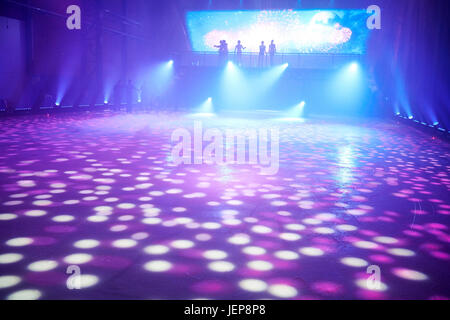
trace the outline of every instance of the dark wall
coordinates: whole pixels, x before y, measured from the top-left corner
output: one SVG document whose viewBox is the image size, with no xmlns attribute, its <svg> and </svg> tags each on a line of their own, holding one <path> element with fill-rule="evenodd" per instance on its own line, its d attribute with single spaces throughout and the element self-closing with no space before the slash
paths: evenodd
<svg viewBox="0 0 450 320">
<path fill-rule="evenodd" d="M 72 104 L 76 102 L 80 104 L 102 103 L 115 83 L 120 79 L 127 80 L 136 78 L 140 70 L 146 65 L 150 64 L 155 55 L 151 50 L 152 18 L 151 1 L 135 0 L 18 0 L 22 5 L 5 1 L 0 2 L 0 14 L 20 20 L 25 37 L 23 50 L 25 55 L 14 55 L 14 64 L 25 67 L 16 71 L 15 82 L 20 82 L 21 94 L 11 98 L 9 87 L 2 89 L 14 105 L 26 107 L 43 105 L 46 95 L 50 95 L 56 100 L 62 100 L 62 103 Z M 73 4 L 81 6 L 82 30 L 68 30 L 66 26 L 66 8 Z M 0 42 L 6 45 L 10 42 L 15 45 L 14 41 L 7 38 L 7 35 L 1 35 Z M 0 96 L 6 96 L 3 92 Z"/>
<path fill-rule="evenodd" d="M 26 49 L 25 48 L 25 27 L 23 21 L 5 17 L 0 17 L 0 99 L 14 100 L 20 95 L 21 87 L 25 74 L 25 63 L 24 65 Z"/>
<path fill-rule="evenodd" d="M 376 75 L 378 85 L 390 99 L 389 110 L 390 114 L 399 113 L 404 116 L 412 117 L 416 120 L 430 124 L 437 122 L 442 127 L 450 131 L 450 85 L 449 81 L 450 63 L 448 58 L 449 54 L 449 29 L 450 1 L 444 0 L 399 0 L 389 2 L 384 0 L 382 15 L 382 31 L 373 39 L 369 52 L 369 59 Z"/>
</svg>

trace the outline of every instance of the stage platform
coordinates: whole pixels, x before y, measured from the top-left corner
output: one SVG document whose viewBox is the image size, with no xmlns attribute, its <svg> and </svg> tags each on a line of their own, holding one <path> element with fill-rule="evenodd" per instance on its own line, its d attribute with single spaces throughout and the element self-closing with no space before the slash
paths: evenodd
<svg viewBox="0 0 450 320">
<path fill-rule="evenodd" d="M 450 237 L 448 227 L 450 223 L 450 144 L 395 122 L 355 119 L 286 119 L 277 114 L 265 113 L 260 116 L 233 114 L 209 117 L 179 113 L 141 113 L 137 114 L 80 112 L 50 115 L 27 115 L 0 119 L 0 199 L 0 299 L 346 299 L 449 299 Z M 192 130 L 196 121 L 201 121 L 204 127 L 222 130 L 232 128 L 279 129 L 279 172 L 274 175 L 261 175 L 258 165 L 174 165 L 171 160 L 171 134 L 177 129 Z M 381 273 L 381 284 L 371 289 L 367 284 L 369 266 L 378 267 Z M 76 289 L 77 279 L 81 280 L 82 289 Z M 70 278 L 79 271 L 82 278 Z"/>
<path fill-rule="evenodd" d="M 343 54 L 299 53 L 277 53 L 273 59 L 273 65 L 280 65 L 288 63 L 290 68 L 306 70 L 332 70 L 353 62 L 363 62 L 365 56 L 358 54 Z M 187 51 L 183 52 L 178 52 L 171 54 L 180 66 L 211 67 L 219 66 L 222 64 L 218 52 L 208 52 Z M 244 68 L 263 68 L 271 66 L 270 56 L 266 55 L 260 62 L 259 54 L 254 52 L 244 52 L 240 62 L 235 53 L 229 53 L 228 59 Z"/>
</svg>

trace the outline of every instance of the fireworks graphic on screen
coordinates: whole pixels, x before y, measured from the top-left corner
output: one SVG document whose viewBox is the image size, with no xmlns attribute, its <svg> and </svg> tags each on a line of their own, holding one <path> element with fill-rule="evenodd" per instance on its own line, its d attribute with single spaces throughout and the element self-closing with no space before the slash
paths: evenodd
<svg viewBox="0 0 450 320">
<path fill-rule="evenodd" d="M 337 11 L 311 10 L 304 11 L 292 10 L 285 10 L 281 11 L 213 11 L 189 12 L 187 16 L 187 23 L 191 38 L 192 47 L 193 51 L 214 51 L 221 40 L 227 40 L 231 52 L 239 39 L 246 48 L 246 52 L 258 52 L 262 40 L 267 46 L 272 39 L 276 42 L 278 52 L 287 53 L 343 53 L 360 54 L 364 53 L 369 32 L 366 26 L 367 15 L 364 10 L 341 10 Z"/>
</svg>

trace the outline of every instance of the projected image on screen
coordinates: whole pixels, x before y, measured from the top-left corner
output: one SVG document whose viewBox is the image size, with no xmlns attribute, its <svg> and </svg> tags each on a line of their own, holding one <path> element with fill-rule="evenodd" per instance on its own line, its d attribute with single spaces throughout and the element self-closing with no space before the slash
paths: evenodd
<svg viewBox="0 0 450 320">
<path fill-rule="evenodd" d="M 246 52 L 258 52 L 261 41 L 265 41 L 267 46 L 272 39 L 276 42 L 278 52 L 287 53 L 324 53 L 361 54 L 365 53 L 369 31 L 366 25 L 368 15 L 365 10 L 284 10 L 280 11 L 195 11 L 187 13 L 187 24 L 193 51 L 216 51 L 220 40 L 226 40 L 232 52 L 237 41 L 241 40 Z"/>
</svg>

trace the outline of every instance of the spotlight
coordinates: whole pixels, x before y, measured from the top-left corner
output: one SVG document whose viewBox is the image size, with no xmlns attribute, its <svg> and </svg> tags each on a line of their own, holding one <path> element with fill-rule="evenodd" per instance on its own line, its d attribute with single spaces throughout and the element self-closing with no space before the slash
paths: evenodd
<svg viewBox="0 0 450 320">
<path fill-rule="evenodd" d="M 432 124 L 435 126 L 439 125 L 439 121 L 438 123 L 437 121 Z"/>
<path fill-rule="evenodd" d="M 108 104 L 108 100 L 105 99 L 104 102 L 104 104 Z"/>
<path fill-rule="evenodd" d="M 358 63 L 356 62 L 354 62 L 350 64 L 350 70 L 353 71 L 357 71 L 359 67 Z"/>
<path fill-rule="evenodd" d="M 304 111 L 306 104 L 306 102 L 305 101 L 301 101 L 301 102 L 297 104 L 289 110 L 287 111 L 285 120 L 293 120 L 302 119 L 304 115 Z"/>
<path fill-rule="evenodd" d="M 305 101 L 302 101 L 297 105 L 295 117 L 302 118 L 304 114 L 304 110 L 306 103 Z"/>
<path fill-rule="evenodd" d="M 195 113 L 197 114 L 204 115 L 212 115 L 214 111 L 213 108 L 213 106 L 212 97 L 210 97 L 200 105 L 197 109 Z"/>
<path fill-rule="evenodd" d="M 173 60 L 169 60 L 168 65 L 171 66 L 173 65 L 174 61 Z"/>
<path fill-rule="evenodd" d="M 413 117 L 412 115 L 407 118 L 410 119 L 410 120 L 414 118 Z"/>
<path fill-rule="evenodd" d="M 60 105 L 59 101 L 58 103 L 57 101 L 55 104 L 56 107 L 59 107 Z"/>
</svg>

